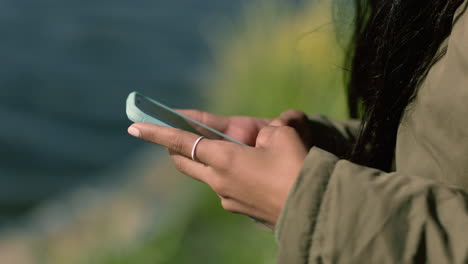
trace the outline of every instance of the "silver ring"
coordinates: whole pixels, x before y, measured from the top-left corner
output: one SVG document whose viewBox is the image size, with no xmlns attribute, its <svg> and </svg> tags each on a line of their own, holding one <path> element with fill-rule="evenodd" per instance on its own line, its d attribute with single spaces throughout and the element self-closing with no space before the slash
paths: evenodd
<svg viewBox="0 0 468 264">
<path fill-rule="evenodd" d="M 203 136 L 200 136 L 195 142 L 192 148 L 191 155 L 192 160 L 195 161 L 196 161 L 195 159 L 195 155 L 197 146 L 202 139 L 206 137 Z"/>
</svg>

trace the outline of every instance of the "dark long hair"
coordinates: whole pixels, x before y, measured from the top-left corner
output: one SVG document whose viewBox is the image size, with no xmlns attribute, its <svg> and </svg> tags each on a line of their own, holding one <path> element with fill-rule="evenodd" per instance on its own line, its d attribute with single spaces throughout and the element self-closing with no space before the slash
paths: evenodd
<svg viewBox="0 0 468 264">
<path fill-rule="evenodd" d="M 356 19 L 354 36 L 349 57 L 351 72 L 348 84 L 348 103 L 351 117 L 363 119 L 360 135 L 350 155 L 349 159 L 354 162 L 387 171 L 391 169 L 396 143 L 397 130 L 404 111 L 414 98 L 418 87 L 432 65 L 445 53 L 445 49 L 441 46 L 451 31 L 455 11 L 465 0 L 355 0 Z"/>
</svg>

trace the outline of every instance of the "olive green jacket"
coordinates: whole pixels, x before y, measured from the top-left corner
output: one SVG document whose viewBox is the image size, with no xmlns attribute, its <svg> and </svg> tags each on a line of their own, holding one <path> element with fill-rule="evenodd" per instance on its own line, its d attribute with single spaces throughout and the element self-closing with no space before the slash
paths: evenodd
<svg viewBox="0 0 468 264">
<path fill-rule="evenodd" d="M 318 115 L 312 118 L 323 144 L 312 148 L 307 156 L 300 174 L 290 193 L 278 223 L 276 235 L 280 246 L 279 264 L 314 263 L 468 263 L 468 14 L 466 1 L 458 10 L 451 37 L 444 43 L 448 49 L 444 57 L 434 65 L 419 89 L 415 101 L 406 111 L 398 131 L 395 159 L 395 172 L 387 173 L 371 168 L 357 165 L 338 158 L 353 141 L 358 130 L 356 123 L 339 123 Z"/>
</svg>

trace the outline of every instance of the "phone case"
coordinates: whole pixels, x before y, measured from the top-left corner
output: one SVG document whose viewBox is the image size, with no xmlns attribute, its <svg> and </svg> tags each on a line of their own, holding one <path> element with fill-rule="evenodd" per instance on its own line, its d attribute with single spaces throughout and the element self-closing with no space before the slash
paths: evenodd
<svg viewBox="0 0 468 264">
<path fill-rule="evenodd" d="M 191 123 L 193 123 L 206 129 L 211 132 L 228 140 L 235 143 L 245 146 L 247 145 L 232 138 L 216 130 L 186 116 L 173 110 L 173 109 L 167 106 L 141 94 L 137 92 L 131 92 L 128 96 L 126 102 L 126 113 L 129 119 L 134 122 L 150 123 L 152 124 L 170 127 L 174 127 L 165 122 L 147 114 L 142 111 L 138 107 L 135 103 L 136 97 L 138 95 L 143 97 L 159 107 L 163 108 L 180 117 L 181 117 Z M 189 128 L 184 128 L 184 130 L 200 135 L 202 134 L 193 128 L 191 127 Z"/>
</svg>

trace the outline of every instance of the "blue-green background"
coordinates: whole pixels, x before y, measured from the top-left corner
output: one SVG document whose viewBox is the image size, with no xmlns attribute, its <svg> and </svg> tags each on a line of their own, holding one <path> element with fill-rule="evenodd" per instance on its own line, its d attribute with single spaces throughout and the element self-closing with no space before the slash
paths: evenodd
<svg viewBox="0 0 468 264">
<path fill-rule="evenodd" d="M 343 83 L 343 47 L 336 42 L 345 43 L 346 36 L 339 36 L 337 41 L 328 0 L 300 0 L 286 2 L 278 0 L 165 0 L 112 1 L 108 0 L 79 1 L 75 0 L 0 0 L 0 148 L 0 258 L 11 263 L 143 264 L 168 263 L 274 263 L 277 247 L 272 233 L 255 224 L 247 217 L 231 214 L 222 210 L 217 196 L 206 186 L 177 173 L 161 149 L 128 136 L 126 130 L 130 123 L 125 116 L 125 100 L 128 93 L 136 90 L 176 108 L 199 108 L 227 115 L 238 114 L 274 117 L 287 108 L 298 108 L 310 113 L 321 112 L 336 118 L 345 118 Z"/>
</svg>

